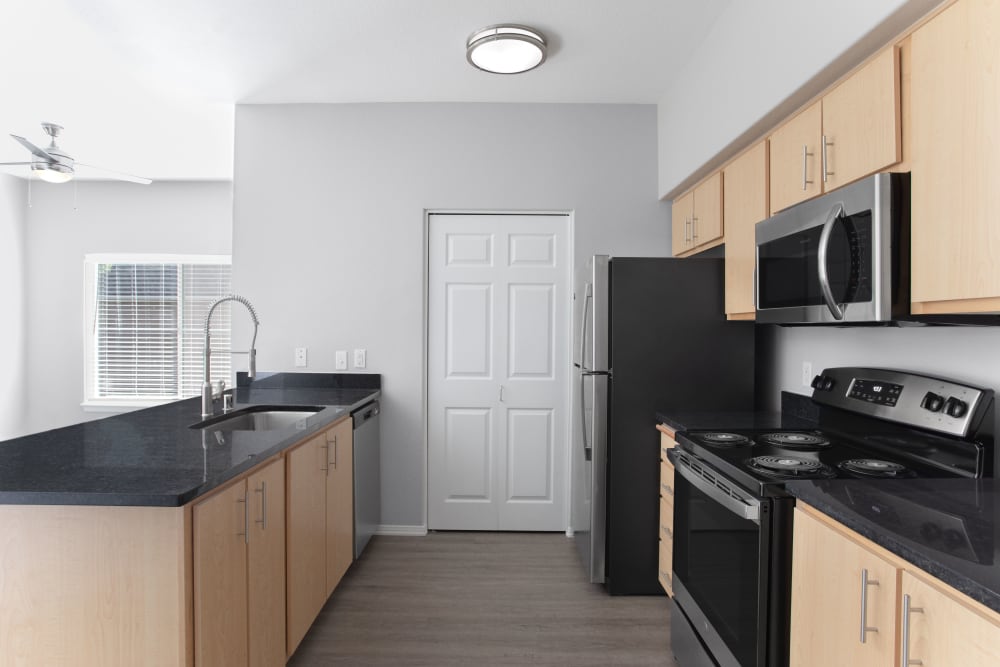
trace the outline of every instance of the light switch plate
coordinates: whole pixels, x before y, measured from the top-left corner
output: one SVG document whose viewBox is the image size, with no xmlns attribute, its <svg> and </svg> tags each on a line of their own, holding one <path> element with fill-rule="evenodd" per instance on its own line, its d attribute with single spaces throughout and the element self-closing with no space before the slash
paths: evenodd
<svg viewBox="0 0 1000 667">
<path fill-rule="evenodd" d="M 354 367 L 358 369 L 364 369 L 366 366 L 366 349 L 360 348 L 358 349 L 354 349 Z"/>
<path fill-rule="evenodd" d="M 299 347 L 295 348 L 294 357 L 294 363 L 295 367 L 307 367 L 307 348 L 303 347 Z"/>
<path fill-rule="evenodd" d="M 347 370 L 347 350 L 337 350 L 335 354 L 335 370 Z"/>
<path fill-rule="evenodd" d="M 813 375 L 812 363 L 807 361 L 802 361 L 802 383 L 803 387 L 811 387 L 811 383 L 814 376 Z"/>
</svg>

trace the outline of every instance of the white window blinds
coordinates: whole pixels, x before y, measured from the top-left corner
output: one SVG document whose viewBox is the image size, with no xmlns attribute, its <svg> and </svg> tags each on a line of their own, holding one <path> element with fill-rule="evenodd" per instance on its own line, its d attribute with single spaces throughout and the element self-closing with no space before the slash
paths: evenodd
<svg viewBox="0 0 1000 667">
<path fill-rule="evenodd" d="M 220 263 L 141 261 L 137 257 L 134 262 L 124 260 L 88 262 L 93 271 L 92 327 L 88 399 L 162 400 L 197 395 L 201 389 L 205 315 L 213 302 L 230 292 L 231 266 Z M 230 379 L 230 325 L 229 308 L 227 303 L 217 307 L 212 323 L 213 379 Z"/>
</svg>

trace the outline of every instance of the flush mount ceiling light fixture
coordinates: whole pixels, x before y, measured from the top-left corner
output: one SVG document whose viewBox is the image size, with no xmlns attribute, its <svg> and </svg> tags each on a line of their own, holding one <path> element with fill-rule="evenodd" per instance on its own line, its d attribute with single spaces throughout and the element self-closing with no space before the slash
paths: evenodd
<svg viewBox="0 0 1000 667">
<path fill-rule="evenodd" d="M 528 26 L 513 24 L 499 24 L 483 28 L 473 33 L 467 41 L 467 60 L 471 65 L 486 72 L 502 74 L 514 74 L 528 71 L 542 64 L 546 58 L 547 45 L 543 34 L 537 30 Z"/>
</svg>

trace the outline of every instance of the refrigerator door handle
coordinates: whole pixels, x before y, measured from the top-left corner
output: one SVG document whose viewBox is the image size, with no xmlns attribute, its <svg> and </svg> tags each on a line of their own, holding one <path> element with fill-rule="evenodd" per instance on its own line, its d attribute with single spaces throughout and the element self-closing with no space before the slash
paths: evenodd
<svg viewBox="0 0 1000 667">
<path fill-rule="evenodd" d="M 585 288 L 585 295 L 583 305 L 583 309 L 581 321 L 579 361 L 579 368 L 586 370 L 586 361 L 585 356 L 587 335 L 588 323 L 588 317 L 589 307 L 593 297 L 592 284 L 588 282 Z"/>
<path fill-rule="evenodd" d="M 588 373 L 580 373 L 581 388 L 580 392 L 581 400 L 581 407 L 580 411 L 581 415 L 582 438 L 585 460 L 589 462 L 592 460 L 592 446 L 588 443 L 587 424 L 587 415 L 586 384 Z"/>
</svg>

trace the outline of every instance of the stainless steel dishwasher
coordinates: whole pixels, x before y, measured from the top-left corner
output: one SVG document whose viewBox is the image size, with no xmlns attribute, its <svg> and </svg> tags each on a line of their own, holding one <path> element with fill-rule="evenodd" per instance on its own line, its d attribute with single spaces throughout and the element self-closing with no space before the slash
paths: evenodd
<svg viewBox="0 0 1000 667">
<path fill-rule="evenodd" d="M 352 412 L 353 424 L 354 500 L 354 557 L 358 559 L 381 521 L 380 458 L 380 430 L 379 425 L 380 401 L 374 400 Z"/>
</svg>

